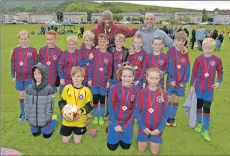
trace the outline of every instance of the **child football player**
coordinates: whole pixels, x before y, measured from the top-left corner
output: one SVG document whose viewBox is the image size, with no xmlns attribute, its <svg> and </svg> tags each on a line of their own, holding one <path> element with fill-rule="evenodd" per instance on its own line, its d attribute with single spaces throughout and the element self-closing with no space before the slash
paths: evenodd
<svg viewBox="0 0 230 156">
<path fill-rule="evenodd" d="M 20 108 L 21 112 L 19 116 L 18 121 L 22 121 L 25 120 L 24 103 L 24 91 L 27 87 L 28 85 L 32 84 L 32 73 L 31 68 L 35 65 L 37 64 L 37 50 L 34 48 L 29 46 L 29 32 L 24 30 L 19 32 L 18 36 L 20 44 L 18 47 L 14 48 L 12 53 L 11 60 L 11 74 L 12 80 L 15 84 L 16 82 L 16 90 L 20 91 L 19 92 L 19 94 Z"/>
<path fill-rule="evenodd" d="M 215 89 L 219 88 L 223 78 L 223 68 L 221 59 L 213 54 L 213 52 L 215 48 L 215 41 L 211 38 L 205 38 L 202 45 L 203 53 L 203 54 L 197 57 L 194 63 L 192 73 L 191 79 L 190 81 L 191 91 L 195 91 L 197 99 L 197 124 L 195 128 L 195 131 L 201 133 L 205 140 L 210 141 L 211 141 L 208 130 L 209 130 L 210 124 L 210 113 L 211 105 L 213 101 L 214 91 Z M 215 83 L 216 72 L 217 74 L 217 80 Z M 203 122 L 202 120 L 203 117 Z"/>
<path fill-rule="evenodd" d="M 132 66 L 123 64 L 120 68 L 121 68 L 119 71 L 118 76 L 121 80 L 121 82 L 114 84 L 111 88 L 109 92 L 108 102 L 109 118 L 110 124 L 108 127 L 108 132 L 107 145 L 108 149 L 112 151 L 116 150 L 119 145 L 124 149 L 129 149 L 131 145 L 133 135 L 133 131 L 135 112 L 135 98 L 137 94 L 138 90 L 136 86 L 133 85 L 134 78 L 135 74 L 134 68 Z"/>
<path fill-rule="evenodd" d="M 109 42 L 108 37 L 106 34 L 100 34 L 99 33 L 98 38 L 99 49 L 95 50 L 94 53 L 94 58 L 90 67 L 89 66 L 88 84 L 93 94 L 93 105 L 94 109 L 93 113 L 94 117 L 93 124 L 98 124 L 103 125 L 104 123 L 104 117 L 103 119 L 105 108 L 105 98 L 107 94 L 107 90 L 110 86 L 110 80 L 112 73 L 112 55 L 106 50 Z M 99 106 L 99 102 L 100 100 L 100 104 Z"/>
<path fill-rule="evenodd" d="M 92 111 L 92 94 L 89 88 L 82 85 L 84 78 L 85 71 L 82 67 L 76 66 L 77 67 L 73 67 L 71 71 L 72 83 L 65 86 L 62 92 L 61 100 L 59 102 L 59 106 L 61 111 L 66 104 L 73 104 L 77 106 L 78 110 L 78 117 L 73 121 L 69 121 L 64 118 L 63 117 L 62 123 L 61 130 L 60 128 L 60 133 L 62 136 L 62 142 L 65 143 L 69 143 L 69 142 L 72 137 L 72 132 L 74 132 L 73 138 L 75 143 L 78 144 L 82 142 L 83 135 L 87 132 L 86 126 L 87 124 L 86 120 L 87 120 L 86 114 L 87 114 Z"/>
<path fill-rule="evenodd" d="M 169 102 L 171 106 L 171 109 L 169 114 L 169 118 L 167 121 L 167 126 L 171 126 L 175 127 L 176 125 L 176 121 L 175 119 L 178 108 L 179 101 L 179 97 L 185 95 L 185 86 L 188 81 L 189 81 L 190 73 L 190 63 L 188 55 L 188 53 L 183 53 L 184 45 L 186 41 L 187 37 L 187 34 L 182 30 L 175 32 L 175 41 L 174 39 L 175 46 L 168 50 L 167 54 L 168 56 L 169 61 L 168 70 L 168 75 L 166 83 L 167 92 L 169 96 Z"/>
<path fill-rule="evenodd" d="M 138 147 L 139 151 L 144 152 L 146 149 L 149 140 L 150 142 L 150 149 L 153 154 L 158 154 L 160 151 L 160 144 L 162 144 L 162 135 L 169 113 L 168 97 L 166 92 L 160 87 L 160 81 L 163 75 L 163 73 L 157 68 L 149 68 L 146 72 L 146 79 L 149 85 L 145 88 L 140 90 L 137 96 L 136 104 L 137 108 L 137 116 L 139 127 L 137 139 L 138 143 Z"/>
</svg>

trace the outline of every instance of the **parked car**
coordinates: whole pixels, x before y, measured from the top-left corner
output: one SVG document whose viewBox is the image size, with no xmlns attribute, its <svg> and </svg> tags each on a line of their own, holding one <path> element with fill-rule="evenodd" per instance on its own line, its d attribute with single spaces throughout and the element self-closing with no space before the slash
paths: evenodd
<svg viewBox="0 0 230 156">
<path fill-rule="evenodd" d="M 143 24 L 139 21 L 132 21 L 132 24 Z"/>
<path fill-rule="evenodd" d="M 82 24 L 82 22 L 80 21 L 74 21 L 70 23 L 74 24 Z"/>
<path fill-rule="evenodd" d="M 10 21 L 9 24 L 26 24 L 28 23 L 16 20 L 12 20 L 14 21 Z"/>
<path fill-rule="evenodd" d="M 164 22 L 163 20 L 162 24 L 165 25 L 170 25 L 170 22 Z"/>
<path fill-rule="evenodd" d="M 125 24 L 130 24 L 130 22 L 128 21 L 123 21 L 120 23 Z"/>
</svg>

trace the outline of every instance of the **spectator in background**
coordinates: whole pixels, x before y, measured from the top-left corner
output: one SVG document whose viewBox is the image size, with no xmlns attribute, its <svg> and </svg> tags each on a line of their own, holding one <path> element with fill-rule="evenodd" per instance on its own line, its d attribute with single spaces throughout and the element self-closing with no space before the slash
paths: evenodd
<svg viewBox="0 0 230 156">
<path fill-rule="evenodd" d="M 190 39 L 191 45 L 191 49 L 193 50 L 195 42 L 196 42 L 196 34 L 195 25 L 192 30 L 191 41 Z"/>
<path fill-rule="evenodd" d="M 43 34 L 45 27 L 42 25 L 40 28 L 40 35 L 44 35 Z"/>
<path fill-rule="evenodd" d="M 196 37 L 198 46 L 198 50 L 202 51 L 202 43 L 205 37 L 208 36 L 207 31 L 202 27 L 204 26 L 200 26 L 200 27 L 196 32 Z"/>
<path fill-rule="evenodd" d="M 174 30 L 172 26 L 171 26 L 169 30 L 170 37 L 173 41 L 174 37 Z"/>
<path fill-rule="evenodd" d="M 169 33 L 169 31 L 166 25 L 165 24 L 162 30 L 168 35 Z"/>
<path fill-rule="evenodd" d="M 220 33 L 216 40 L 216 46 L 215 50 L 221 51 L 220 50 L 220 49 L 224 39 L 224 32 Z"/>
<path fill-rule="evenodd" d="M 212 38 L 215 40 L 216 40 L 218 36 L 218 32 L 215 28 L 212 34 Z"/>
<path fill-rule="evenodd" d="M 81 39 L 83 37 L 84 31 L 84 26 L 81 26 L 80 29 Z"/>
</svg>

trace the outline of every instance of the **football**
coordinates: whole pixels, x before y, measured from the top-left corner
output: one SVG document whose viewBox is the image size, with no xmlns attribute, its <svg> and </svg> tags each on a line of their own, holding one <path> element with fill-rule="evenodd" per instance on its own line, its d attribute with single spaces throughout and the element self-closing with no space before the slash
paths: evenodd
<svg viewBox="0 0 230 156">
<path fill-rule="evenodd" d="M 77 119 L 80 114 L 78 112 L 78 107 L 76 105 L 72 104 L 67 104 L 63 107 L 62 112 L 63 118 L 67 121 L 73 121 Z"/>
</svg>

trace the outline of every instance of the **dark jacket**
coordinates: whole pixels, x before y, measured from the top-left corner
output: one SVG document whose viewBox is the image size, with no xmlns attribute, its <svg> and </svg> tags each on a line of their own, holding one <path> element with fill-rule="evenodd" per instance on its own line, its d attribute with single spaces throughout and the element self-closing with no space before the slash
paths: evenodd
<svg viewBox="0 0 230 156">
<path fill-rule="evenodd" d="M 224 37 L 221 33 L 218 37 L 218 41 L 219 39 L 221 43 L 223 42 L 224 38 Z"/>
<path fill-rule="evenodd" d="M 215 41 L 218 36 L 218 31 L 216 30 L 214 30 L 212 36 L 212 37 Z"/>
<path fill-rule="evenodd" d="M 53 89 L 49 84 L 48 86 L 48 69 L 42 64 L 39 63 L 33 67 L 32 70 L 33 84 L 29 85 L 26 89 L 24 94 L 25 114 L 26 119 L 28 119 L 29 124 L 33 126 L 39 127 L 43 127 L 47 125 L 52 119 L 52 117 L 54 109 L 54 93 L 55 93 Z M 41 83 L 38 85 L 36 85 L 36 81 L 34 77 L 34 73 L 35 69 L 36 69 L 40 70 L 42 77 Z"/>
<path fill-rule="evenodd" d="M 196 42 L 196 32 L 194 28 L 192 31 L 191 42 Z"/>
<path fill-rule="evenodd" d="M 113 44 L 109 46 L 108 45 L 107 51 L 112 54 L 112 67 L 115 67 L 114 66 L 114 52 L 115 48 L 116 48 L 114 44 Z M 123 49 L 123 54 L 121 62 L 122 63 L 127 61 L 129 53 L 129 49 L 124 47 L 122 47 Z M 112 68 L 112 74 L 111 79 L 113 79 L 113 76 L 114 72 L 117 72 L 113 70 L 115 69 L 114 68 Z"/>
</svg>

